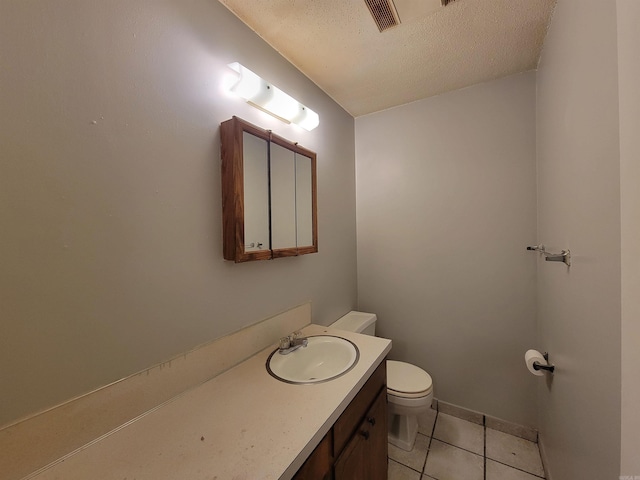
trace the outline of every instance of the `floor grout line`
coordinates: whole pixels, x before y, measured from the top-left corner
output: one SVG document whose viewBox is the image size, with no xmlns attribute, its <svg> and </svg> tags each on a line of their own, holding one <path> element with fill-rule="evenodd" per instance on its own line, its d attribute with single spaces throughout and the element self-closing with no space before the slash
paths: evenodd
<svg viewBox="0 0 640 480">
<path fill-rule="evenodd" d="M 439 412 L 436 409 L 436 413 L 431 432 L 431 436 L 429 438 L 429 442 L 427 448 L 427 452 L 422 469 L 421 476 L 425 475 L 426 464 L 427 460 L 434 437 L 436 425 L 437 424 Z"/>
<path fill-rule="evenodd" d="M 388 458 L 388 460 L 398 464 L 407 468 L 413 471 L 422 475 L 423 474 L 419 471 L 415 469 L 410 466 L 398 461 L 391 458 Z"/>
<path fill-rule="evenodd" d="M 540 479 L 545 480 L 545 477 L 542 477 L 536 474 L 530 472 L 521 468 L 510 465 L 492 458 L 487 457 L 487 460 L 488 459 L 494 462 L 513 469 L 530 475 Z"/>
<path fill-rule="evenodd" d="M 473 451 L 448 442 L 437 438 L 433 438 L 439 442 L 447 445 L 464 451 L 480 457 L 482 457 L 485 455 Z"/>
<path fill-rule="evenodd" d="M 484 480 L 487 480 L 487 443 L 486 439 L 487 435 L 486 416 L 484 415 L 483 415 L 483 435 L 484 467 Z"/>
</svg>

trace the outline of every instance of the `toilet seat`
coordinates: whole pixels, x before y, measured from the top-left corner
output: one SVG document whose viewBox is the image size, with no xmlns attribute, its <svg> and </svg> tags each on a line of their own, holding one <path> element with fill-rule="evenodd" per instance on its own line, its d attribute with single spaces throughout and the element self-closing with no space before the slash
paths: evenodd
<svg viewBox="0 0 640 480">
<path fill-rule="evenodd" d="M 408 398 L 420 398 L 425 397 L 432 393 L 432 389 L 427 391 L 412 393 L 398 392 L 394 390 L 387 388 L 387 391 L 388 395 L 391 395 L 395 397 Z"/>
<path fill-rule="evenodd" d="M 392 396 L 404 398 L 421 398 L 429 395 L 433 392 L 432 378 L 426 371 L 414 365 L 399 361 L 387 360 L 387 393 Z"/>
</svg>

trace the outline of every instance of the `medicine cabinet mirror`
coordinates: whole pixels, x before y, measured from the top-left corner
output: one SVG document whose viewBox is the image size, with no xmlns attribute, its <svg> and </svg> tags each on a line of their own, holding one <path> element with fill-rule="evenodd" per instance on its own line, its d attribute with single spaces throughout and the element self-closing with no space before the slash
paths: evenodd
<svg viewBox="0 0 640 480">
<path fill-rule="evenodd" d="M 316 154 L 267 130 L 262 129 L 237 117 L 221 123 L 223 231 L 223 251 L 225 259 L 241 262 L 299 255 L 317 252 L 317 205 Z"/>
</svg>

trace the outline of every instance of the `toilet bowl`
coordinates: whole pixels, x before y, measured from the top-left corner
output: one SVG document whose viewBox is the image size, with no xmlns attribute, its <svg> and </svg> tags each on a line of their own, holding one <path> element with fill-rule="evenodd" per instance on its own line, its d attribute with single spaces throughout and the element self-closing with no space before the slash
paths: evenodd
<svg viewBox="0 0 640 480">
<path fill-rule="evenodd" d="M 387 360 L 387 395 L 389 410 L 389 442 L 404 450 L 411 451 L 414 445 L 418 429 L 418 415 L 427 411 L 431 406 L 433 398 L 433 391 L 432 380 L 429 374 L 417 366 L 403 362 Z"/>
<path fill-rule="evenodd" d="M 431 406 L 433 395 L 432 379 L 426 371 L 412 364 L 387 359 L 387 394 L 389 417 L 389 429 L 388 438 L 390 443 L 406 451 L 411 451 L 416 439 L 418 428 L 418 415 L 427 411 Z M 371 335 L 375 335 L 375 324 L 378 318 L 375 314 L 351 311 L 329 326 L 334 328 Z"/>
</svg>

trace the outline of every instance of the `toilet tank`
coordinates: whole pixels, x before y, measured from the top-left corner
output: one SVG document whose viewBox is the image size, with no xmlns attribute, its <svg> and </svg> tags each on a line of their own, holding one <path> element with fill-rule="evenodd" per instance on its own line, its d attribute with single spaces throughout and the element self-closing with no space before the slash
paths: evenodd
<svg viewBox="0 0 640 480">
<path fill-rule="evenodd" d="M 330 327 L 334 327 L 338 329 L 375 336 L 375 327 L 377 318 L 376 314 L 355 311 L 351 311 L 330 325 Z"/>
</svg>

